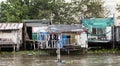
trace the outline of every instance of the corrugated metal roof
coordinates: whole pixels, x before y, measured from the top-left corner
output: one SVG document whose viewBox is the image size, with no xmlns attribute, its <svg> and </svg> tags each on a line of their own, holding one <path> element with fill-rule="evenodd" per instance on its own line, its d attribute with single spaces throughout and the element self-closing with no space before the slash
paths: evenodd
<svg viewBox="0 0 120 66">
<path fill-rule="evenodd" d="M 34 27 L 32 26 L 36 27 L 34 26 L 38 27 L 36 26 L 46 25 L 44 24 L 49 25 L 51 23 L 50 19 L 43 19 L 39 20 L 35 19 L 37 20 L 25 20 L 22 22 L 26 23 L 26 26 L 29 26 Z"/>
<path fill-rule="evenodd" d="M 61 24 L 59 25 L 53 25 L 49 26 L 48 31 L 51 32 L 66 32 L 71 31 L 71 32 L 84 31 L 86 29 L 82 27 L 83 26 L 78 24 L 74 25 L 76 24 L 72 25 L 65 25 Z"/>
<path fill-rule="evenodd" d="M 38 23 L 45 24 L 49 24 L 51 22 L 50 19 L 43 19 L 39 20 L 35 19 L 36 20 L 25 20 L 22 22 L 29 23 Z"/>
<path fill-rule="evenodd" d="M 21 29 L 23 27 L 23 23 L 0 23 L 0 30 L 8 30 L 17 29 Z"/>
<path fill-rule="evenodd" d="M 45 19 L 41 20 L 24 20 L 24 24 L 25 23 L 27 27 L 37 27 L 46 26 L 50 24 L 50 20 L 48 19 L 43 20 Z"/>
<path fill-rule="evenodd" d="M 26 23 L 26 26 L 29 27 L 37 27 L 48 26 L 48 24 L 44 24 L 38 23 Z"/>
</svg>

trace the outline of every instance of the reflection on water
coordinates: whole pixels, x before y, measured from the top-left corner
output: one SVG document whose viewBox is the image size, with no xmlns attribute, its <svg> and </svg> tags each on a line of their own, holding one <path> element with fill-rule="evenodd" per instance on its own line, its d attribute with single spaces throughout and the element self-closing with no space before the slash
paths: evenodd
<svg viewBox="0 0 120 66">
<path fill-rule="evenodd" d="M 73 56 L 67 55 L 69 56 L 63 56 L 63 55 L 61 56 L 62 60 L 62 61 L 61 63 L 57 63 L 56 56 L 42 56 L 38 55 L 40 56 L 36 56 L 20 55 L 12 54 L 8 54 L 6 55 L 0 55 L 0 66 L 120 66 L 120 54 L 101 54 L 95 55 L 97 54 L 89 55 L 73 55 L 75 56 L 71 55 Z"/>
</svg>

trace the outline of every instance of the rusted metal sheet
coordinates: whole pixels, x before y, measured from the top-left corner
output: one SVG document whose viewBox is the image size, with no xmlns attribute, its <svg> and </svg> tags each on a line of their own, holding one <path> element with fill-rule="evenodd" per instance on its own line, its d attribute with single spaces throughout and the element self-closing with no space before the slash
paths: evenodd
<svg viewBox="0 0 120 66">
<path fill-rule="evenodd" d="M 23 23 L 0 23 L 0 30 L 8 30 L 17 29 L 21 29 L 23 27 Z"/>
</svg>

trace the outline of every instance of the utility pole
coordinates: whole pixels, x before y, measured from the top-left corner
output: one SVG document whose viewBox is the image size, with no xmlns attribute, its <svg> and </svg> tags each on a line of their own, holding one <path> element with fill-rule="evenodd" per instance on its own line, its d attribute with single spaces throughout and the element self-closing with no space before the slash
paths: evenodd
<svg viewBox="0 0 120 66">
<path fill-rule="evenodd" d="M 114 24 L 113 26 L 113 47 L 112 47 L 114 50 L 115 46 L 115 37 L 114 34 L 115 36 L 114 31 Z"/>
<path fill-rule="evenodd" d="M 116 17 L 114 13 L 113 16 L 113 47 L 111 48 L 115 49 L 115 31 L 114 33 L 115 29 L 114 31 L 115 27 Z"/>
</svg>

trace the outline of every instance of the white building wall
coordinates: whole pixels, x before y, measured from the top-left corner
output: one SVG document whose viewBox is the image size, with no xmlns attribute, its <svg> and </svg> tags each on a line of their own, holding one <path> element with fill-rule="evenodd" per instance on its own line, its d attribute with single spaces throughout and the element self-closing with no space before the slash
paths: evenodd
<svg viewBox="0 0 120 66">
<path fill-rule="evenodd" d="M 10 32 L 0 32 L 0 38 L 2 39 L 6 39 L 11 40 L 16 44 L 18 44 L 19 43 L 20 45 L 20 40 L 22 40 L 22 32 L 20 31 L 21 32 L 17 31 L 12 31 Z"/>
<path fill-rule="evenodd" d="M 87 35 L 84 31 L 82 34 L 81 32 L 79 39 L 80 39 L 79 42 L 82 48 L 88 48 L 88 42 L 87 44 L 88 38 L 87 40 Z"/>
<path fill-rule="evenodd" d="M 38 33 L 36 32 L 46 32 L 48 28 L 49 27 L 45 26 L 43 27 L 32 27 L 32 32 Z"/>
<path fill-rule="evenodd" d="M 107 40 L 111 40 L 112 38 L 112 27 L 106 27 L 106 29 L 107 35 L 106 33 Z"/>
</svg>

